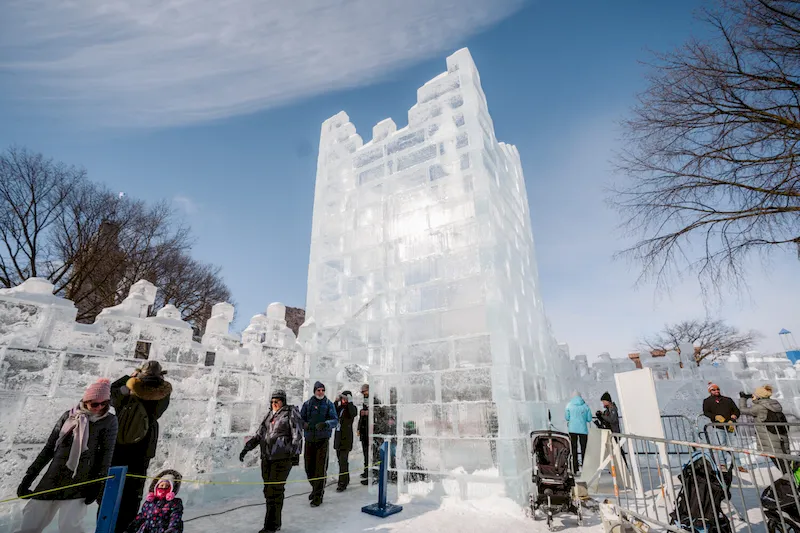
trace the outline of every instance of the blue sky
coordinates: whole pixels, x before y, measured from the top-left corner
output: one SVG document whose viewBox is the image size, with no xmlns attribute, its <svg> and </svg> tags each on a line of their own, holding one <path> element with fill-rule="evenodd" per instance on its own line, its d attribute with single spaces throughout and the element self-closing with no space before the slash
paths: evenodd
<svg viewBox="0 0 800 533">
<path fill-rule="evenodd" d="M 706 313 L 695 280 L 676 283 L 670 295 L 655 295 L 651 285 L 633 290 L 637 271 L 610 256 L 626 244 L 614 231 L 618 218 L 603 205 L 603 188 L 613 177 L 609 163 L 619 138 L 617 121 L 625 116 L 643 87 L 649 50 L 671 50 L 691 35 L 702 36 L 704 28 L 691 19 L 699 1 L 529 2 L 522 0 L 415 0 L 376 2 L 365 0 L 171 0 L 147 2 L 91 0 L 69 4 L 51 0 L 10 0 L 0 24 L 0 147 L 18 144 L 87 169 L 91 178 L 133 196 L 151 200 L 172 199 L 191 225 L 197 238 L 195 256 L 221 265 L 237 302 L 239 328 L 272 301 L 304 306 L 317 145 L 321 121 L 344 109 L 367 140 L 375 123 L 390 116 L 402 127 L 419 86 L 445 69 L 445 56 L 468 45 L 479 69 L 499 139 L 518 146 L 525 169 L 544 301 L 556 333 L 575 353 L 624 355 L 638 337 L 676 320 Z M 730 297 L 710 310 L 738 326 L 764 332 L 763 350 L 779 350 L 778 329 L 800 329 L 796 310 L 798 262 L 793 255 L 775 256 L 768 270 L 754 263 L 749 294 Z"/>
</svg>

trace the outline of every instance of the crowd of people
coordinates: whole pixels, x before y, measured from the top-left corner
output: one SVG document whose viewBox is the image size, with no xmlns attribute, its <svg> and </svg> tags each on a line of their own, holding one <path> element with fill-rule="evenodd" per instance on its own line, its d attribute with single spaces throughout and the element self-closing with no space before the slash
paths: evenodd
<svg viewBox="0 0 800 533">
<path fill-rule="evenodd" d="M 183 475 L 174 470 L 166 470 L 153 477 L 147 475 L 151 460 L 155 457 L 159 438 L 159 420 L 169 407 L 173 386 L 164 378 L 167 373 L 157 361 L 147 361 L 141 367 L 113 382 L 103 377 L 89 385 L 77 405 L 63 414 L 56 423 L 44 446 L 26 471 L 17 491 L 18 497 L 27 499 L 18 533 L 41 533 L 57 516 L 60 533 L 84 532 L 82 524 L 90 505 L 101 502 L 104 483 L 95 481 L 107 476 L 111 466 L 127 466 L 127 472 L 114 533 L 181 533 L 183 529 L 183 504 L 177 496 Z M 274 390 L 271 396 L 270 409 L 254 436 L 247 439 L 239 457 L 241 462 L 252 449 L 259 448 L 266 510 L 262 533 L 280 531 L 286 481 L 293 466 L 298 466 L 303 454 L 306 476 L 311 486 L 310 507 L 322 505 L 326 484 L 330 438 L 340 467 L 336 491 L 345 491 L 350 483 L 349 455 L 355 442 L 354 427 L 365 455 L 361 484 L 368 484 L 369 430 L 369 384 L 362 385 L 363 407 L 357 410 L 350 390 L 341 391 L 334 403 L 327 398 L 325 385 L 316 381 L 312 396 L 299 408 L 288 404 L 285 390 Z M 381 414 L 389 415 L 389 408 L 374 404 Z M 391 422 L 383 421 L 379 429 L 387 432 Z M 33 483 L 46 467 L 45 473 L 34 488 Z M 143 504 L 144 488 L 149 479 L 149 489 Z M 377 455 L 377 441 L 372 454 Z"/>
</svg>

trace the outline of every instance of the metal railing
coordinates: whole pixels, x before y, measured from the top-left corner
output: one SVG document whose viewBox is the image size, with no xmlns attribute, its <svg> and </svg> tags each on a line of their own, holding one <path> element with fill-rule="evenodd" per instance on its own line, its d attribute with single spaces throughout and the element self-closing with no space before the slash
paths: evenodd
<svg viewBox="0 0 800 533">
<path fill-rule="evenodd" d="M 738 531 L 778 533 L 800 531 L 800 490 L 792 472 L 800 462 L 800 455 L 777 453 L 703 443 L 620 434 L 610 441 L 613 457 L 612 479 L 617 511 L 620 516 L 634 522 L 641 521 L 650 526 L 673 532 L 696 531 L 724 533 Z M 621 449 L 626 449 L 628 460 L 621 461 Z M 647 452 L 657 450 L 655 454 Z"/>
<path fill-rule="evenodd" d="M 726 445 L 736 448 L 800 455 L 800 423 L 780 423 L 755 422 L 751 423 L 722 424 L 716 423 L 707 423 L 699 433 L 707 444 L 718 445 Z"/>
</svg>

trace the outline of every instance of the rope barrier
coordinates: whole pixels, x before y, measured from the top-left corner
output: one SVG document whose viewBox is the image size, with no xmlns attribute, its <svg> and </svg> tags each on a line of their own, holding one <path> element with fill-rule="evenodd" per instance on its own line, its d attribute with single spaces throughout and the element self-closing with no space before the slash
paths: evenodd
<svg viewBox="0 0 800 533">
<path fill-rule="evenodd" d="M 360 469 L 338 474 L 332 474 L 320 477 L 295 480 L 289 480 L 282 482 L 247 482 L 225 481 L 191 480 L 182 479 L 180 483 L 191 483 L 211 485 L 249 485 L 262 486 L 266 485 L 296 483 L 315 481 L 328 479 L 333 476 L 337 476 L 345 474 L 350 475 L 364 470 Z M 48 493 L 56 492 L 80 486 L 101 482 L 113 478 L 113 476 L 107 476 L 105 477 L 46 490 L 33 493 L 20 497 L 18 496 L 0 500 L 0 504 L 7 503 L 18 500 L 24 500 Z M 161 479 L 156 477 L 134 474 L 126 474 L 126 477 L 142 479 Z M 380 463 L 379 461 L 367 468 L 377 467 Z"/>
<path fill-rule="evenodd" d="M 363 471 L 363 467 L 354 471 L 350 471 L 338 474 L 331 474 L 319 477 L 293 480 L 270 482 L 248 482 L 226 481 L 193 480 L 181 479 L 181 484 L 186 483 L 192 483 L 210 485 L 253 485 L 258 486 L 308 482 L 312 481 L 325 480 L 331 477 L 347 474 L 348 475 L 357 473 Z M 161 479 L 157 477 L 135 474 L 126 474 L 127 477 L 142 479 L 158 480 Z M 380 463 L 379 461 L 367 468 L 377 467 Z"/>
<path fill-rule="evenodd" d="M 19 496 L 0 500 L 0 504 L 6 503 L 18 500 L 29 499 L 39 495 L 60 491 L 80 486 L 101 482 L 113 478 L 113 476 L 107 476 L 93 480 L 81 482 L 69 485 L 46 490 L 33 493 L 20 497 Z"/>
</svg>

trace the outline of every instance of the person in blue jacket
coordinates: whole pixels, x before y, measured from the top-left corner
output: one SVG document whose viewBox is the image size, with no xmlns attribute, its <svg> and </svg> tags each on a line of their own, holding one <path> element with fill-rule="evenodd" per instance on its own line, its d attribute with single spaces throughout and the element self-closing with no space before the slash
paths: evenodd
<svg viewBox="0 0 800 533">
<path fill-rule="evenodd" d="M 592 414 L 590 409 L 578 391 L 574 391 L 572 400 L 567 405 L 565 413 L 565 418 L 568 424 L 568 430 L 571 443 L 573 464 L 573 470 L 576 474 L 579 470 L 578 453 L 578 445 L 580 442 L 580 450 L 581 458 L 580 463 L 582 466 L 585 456 L 588 437 L 588 427 L 592 420 Z"/>
<path fill-rule="evenodd" d="M 335 406 L 325 395 L 325 386 L 317 380 L 314 385 L 314 395 L 303 404 L 300 415 L 304 423 L 304 431 L 305 445 L 304 454 L 305 470 L 312 488 L 309 498 L 312 507 L 317 507 L 322 504 L 327 473 L 329 442 L 333 431 L 338 424 L 338 418 Z"/>
</svg>

